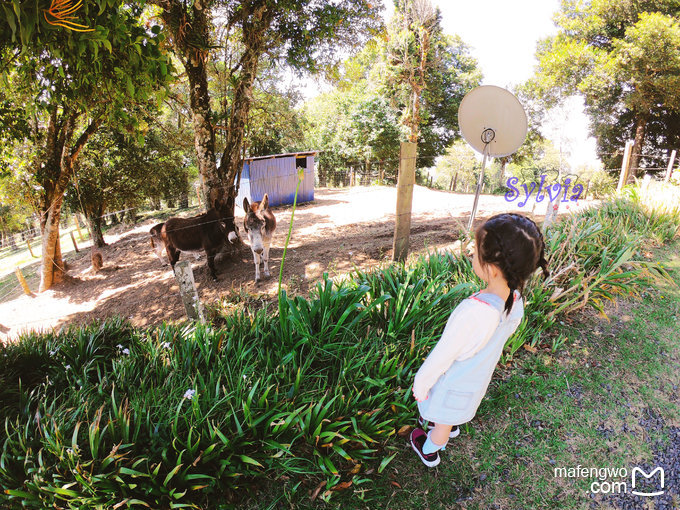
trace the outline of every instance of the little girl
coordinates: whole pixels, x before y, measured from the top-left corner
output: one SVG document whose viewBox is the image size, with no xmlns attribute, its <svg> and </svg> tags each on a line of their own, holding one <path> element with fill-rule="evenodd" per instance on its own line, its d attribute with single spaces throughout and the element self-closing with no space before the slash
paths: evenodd
<svg viewBox="0 0 680 510">
<path fill-rule="evenodd" d="M 419 425 L 424 428 L 415 428 L 410 437 L 411 446 L 426 466 L 433 467 L 440 463 L 439 450 L 444 448 L 449 439 L 459 434 L 458 425 L 468 422 L 473 418 L 490 382 L 494 370 L 507 340 L 513 333 L 521 321 L 524 311 L 521 295 L 525 282 L 538 267 L 542 268 L 545 277 L 549 275 L 544 254 L 545 245 L 539 228 L 530 218 L 516 214 L 502 214 L 493 217 L 476 230 L 476 244 L 473 263 L 474 273 L 488 285 L 485 289 L 462 301 L 451 314 L 441 338 L 415 376 L 413 391 L 420 412 Z M 425 421 L 429 424 L 430 431 L 425 433 Z"/>
</svg>

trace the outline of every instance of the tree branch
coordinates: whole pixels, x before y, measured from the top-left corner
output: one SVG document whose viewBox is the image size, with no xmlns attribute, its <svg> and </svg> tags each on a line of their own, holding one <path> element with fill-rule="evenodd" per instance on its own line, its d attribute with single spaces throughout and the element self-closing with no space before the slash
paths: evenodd
<svg viewBox="0 0 680 510">
<path fill-rule="evenodd" d="M 98 114 L 90 123 L 77 140 L 72 149 L 69 156 L 73 161 L 77 158 L 79 153 L 87 142 L 90 137 L 96 132 L 103 122 L 104 118 L 102 114 Z"/>
</svg>

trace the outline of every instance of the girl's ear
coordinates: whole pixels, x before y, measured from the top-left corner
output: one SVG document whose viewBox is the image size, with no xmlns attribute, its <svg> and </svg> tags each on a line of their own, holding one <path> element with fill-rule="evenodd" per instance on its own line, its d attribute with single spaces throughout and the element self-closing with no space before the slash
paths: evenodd
<svg viewBox="0 0 680 510">
<path fill-rule="evenodd" d="M 499 277 L 504 275 L 498 265 L 494 264 L 486 264 L 485 267 L 486 274 L 489 279 L 495 279 Z"/>
</svg>

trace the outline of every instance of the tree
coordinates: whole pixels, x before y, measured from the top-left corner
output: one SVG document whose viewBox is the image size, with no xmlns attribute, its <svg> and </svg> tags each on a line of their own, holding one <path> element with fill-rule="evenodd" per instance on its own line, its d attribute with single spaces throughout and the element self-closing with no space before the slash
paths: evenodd
<svg viewBox="0 0 680 510">
<path fill-rule="evenodd" d="M 370 3 L 363 0 L 343 0 L 327 3 L 310 0 L 196 0 L 192 2 L 177 0 L 151 0 L 162 9 L 161 17 L 172 38 L 173 45 L 185 68 L 190 83 L 190 98 L 199 171 L 206 187 L 209 203 L 221 206 L 221 217 L 233 216 L 234 179 L 242 169 L 243 141 L 252 101 L 253 85 L 263 58 L 284 62 L 297 71 L 328 72 L 336 63 L 336 51 L 342 47 L 353 47 L 359 45 L 380 27 L 380 0 Z M 230 73 L 232 84 L 232 97 L 228 116 L 225 120 L 225 147 L 217 167 L 215 153 L 215 132 L 209 94 L 206 65 L 212 48 L 211 33 L 214 15 L 226 21 L 226 31 L 239 48 L 240 55 Z M 233 200 L 224 200 L 226 194 Z"/>
<path fill-rule="evenodd" d="M 395 10 L 393 19 L 388 28 L 388 37 L 386 47 L 387 69 L 387 82 L 391 87 L 392 94 L 401 107 L 401 123 L 409 129 L 408 142 L 417 143 L 420 134 L 422 117 L 421 112 L 423 97 L 427 83 L 427 76 L 433 64 L 433 55 L 431 51 L 432 38 L 441 35 L 441 15 L 439 8 L 435 9 L 429 0 L 395 0 Z"/>
<path fill-rule="evenodd" d="M 78 5 L 68 1 L 54 5 L 45 13 L 22 3 L 24 11 L 3 10 L 2 24 L 10 26 L 15 41 L 20 41 L 20 49 L 10 49 L 5 39 L 1 51 L 11 59 L 3 62 L 2 72 L 11 108 L 25 119 L 30 128 L 28 140 L 36 149 L 30 169 L 41 189 L 39 207 L 42 235 L 41 292 L 62 279 L 64 271 L 59 240 L 59 223 L 64 196 L 78 157 L 90 138 L 104 123 L 125 125 L 129 133 L 134 133 L 136 122 L 134 110 L 128 108 L 131 103 L 148 101 L 168 78 L 169 62 L 159 49 L 159 27 L 146 28 L 140 23 L 141 9 L 135 5 L 123 5 L 110 0 L 98 0 L 85 5 L 78 14 L 82 22 L 69 21 Z"/>
<path fill-rule="evenodd" d="M 140 206 L 148 197 L 161 197 L 167 200 L 176 199 L 179 195 L 188 191 L 188 170 L 180 150 L 170 146 L 157 129 L 152 129 L 147 132 L 143 145 L 119 132 L 103 130 L 93 136 L 79 159 L 75 173 L 75 178 L 66 195 L 66 203 L 73 210 L 82 211 L 87 221 L 95 246 L 100 247 L 105 245 L 102 233 L 102 216 L 107 210 L 113 211 Z"/>
<path fill-rule="evenodd" d="M 411 99 L 408 86 L 396 80 L 396 70 L 386 61 L 389 42 L 379 37 L 368 42 L 359 54 L 344 61 L 334 91 L 322 95 L 308 102 L 305 107 L 307 146 L 323 150 L 319 156 L 320 179 L 325 182 L 326 173 L 332 168 L 340 169 L 377 161 L 381 175 L 396 179 L 400 140 L 406 140 L 412 133 L 412 127 L 403 123 L 405 104 Z M 457 109 L 465 93 L 479 83 L 481 74 L 464 43 L 457 37 L 440 35 L 432 39 L 430 47 L 430 63 L 420 103 L 420 122 L 418 126 L 419 165 L 433 165 L 434 160 L 457 136 Z"/>
<path fill-rule="evenodd" d="M 474 186 L 477 181 L 478 176 L 475 172 L 479 170 L 479 165 L 474 151 L 465 141 L 459 140 L 447 148 L 445 155 L 440 158 L 436 165 L 435 172 L 435 177 L 437 185 L 445 189 L 449 189 L 455 191 L 460 186 L 464 186 L 467 191 L 470 185 Z"/>
<path fill-rule="evenodd" d="M 350 90 L 338 90 L 318 96 L 305 105 L 307 145 L 320 150 L 318 161 L 321 184 L 326 185 L 330 169 L 344 169 L 369 164 L 377 164 L 378 170 L 395 180 L 398 166 L 397 158 L 401 135 L 396 112 L 392 109 L 387 99 L 376 94 L 374 88 L 365 80 L 357 83 Z"/>
<path fill-rule="evenodd" d="M 441 28 L 441 15 L 439 9 L 433 7 L 429 0 L 400 0 L 395 3 L 394 17 L 388 28 L 387 37 L 383 50 L 382 94 L 389 98 L 393 107 L 400 112 L 400 123 L 407 128 L 407 140 L 419 144 L 418 157 L 418 166 L 433 166 L 435 157 L 443 153 L 445 149 L 457 136 L 457 112 L 460 102 L 466 93 L 481 82 L 481 73 L 474 58 L 469 55 L 469 49 L 459 37 L 444 35 Z"/>
<path fill-rule="evenodd" d="M 640 168 L 640 160 L 650 124 L 656 122 L 654 130 L 658 135 L 659 123 L 667 124 L 678 111 L 680 104 L 678 97 L 680 86 L 680 3 L 660 0 L 633 1 L 603 0 L 586 2 L 566 0 L 556 17 L 559 33 L 539 44 L 538 54 L 539 64 L 535 84 L 548 105 L 577 91 L 584 97 L 593 132 L 598 139 L 598 151 L 608 167 L 615 163 L 610 156 L 619 150 L 624 139 L 634 136 L 635 143 L 631 158 L 631 180 Z M 666 147 L 655 146 L 651 149 L 660 154 Z"/>
</svg>

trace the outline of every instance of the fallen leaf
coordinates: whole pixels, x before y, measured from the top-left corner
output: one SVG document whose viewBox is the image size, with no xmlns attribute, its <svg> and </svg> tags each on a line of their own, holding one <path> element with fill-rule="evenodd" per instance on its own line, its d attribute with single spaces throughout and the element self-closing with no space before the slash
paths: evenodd
<svg viewBox="0 0 680 510">
<path fill-rule="evenodd" d="M 353 482 L 351 480 L 349 481 L 339 483 L 332 488 L 331 490 L 336 491 L 344 490 L 350 487 L 351 486 Z"/>
<path fill-rule="evenodd" d="M 397 434 L 401 437 L 405 437 L 409 435 L 413 429 L 413 427 L 409 425 L 404 425 L 398 430 Z"/>
<path fill-rule="evenodd" d="M 400 484 L 395 481 L 393 481 L 390 483 L 400 489 L 402 488 Z"/>
<path fill-rule="evenodd" d="M 325 487 L 327 482 L 326 481 L 322 481 L 313 492 L 310 497 L 311 501 L 314 501 L 317 497 L 321 490 Z"/>
<path fill-rule="evenodd" d="M 524 349 L 532 353 L 536 353 L 537 351 L 537 349 L 528 344 L 524 344 Z"/>
</svg>

